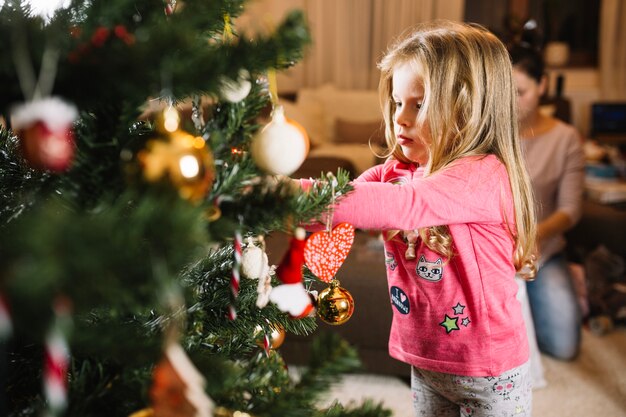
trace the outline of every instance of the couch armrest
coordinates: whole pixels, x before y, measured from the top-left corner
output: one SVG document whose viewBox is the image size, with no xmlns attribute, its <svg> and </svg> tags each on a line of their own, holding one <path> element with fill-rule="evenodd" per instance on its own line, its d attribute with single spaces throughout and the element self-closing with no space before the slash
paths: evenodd
<svg viewBox="0 0 626 417">
<path fill-rule="evenodd" d="M 336 173 L 339 168 L 340 168 L 348 172 L 350 178 L 354 178 L 357 174 L 356 168 L 354 166 L 349 160 L 339 157 L 321 156 L 317 157 L 313 156 L 306 159 L 296 172 L 291 175 L 292 178 L 317 178 L 328 172 Z"/>
</svg>

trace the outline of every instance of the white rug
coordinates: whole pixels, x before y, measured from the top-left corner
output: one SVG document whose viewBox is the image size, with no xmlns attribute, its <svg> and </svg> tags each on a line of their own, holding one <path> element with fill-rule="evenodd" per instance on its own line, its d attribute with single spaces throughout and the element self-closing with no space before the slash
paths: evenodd
<svg viewBox="0 0 626 417">
<path fill-rule="evenodd" d="M 341 381 L 331 387 L 329 392 L 322 401 L 322 407 L 329 407 L 333 402 L 337 401 L 345 406 L 358 405 L 362 404 L 366 400 L 371 400 L 375 403 L 382 403 L 384 408 L 391 410 L 393 417 L 413 417 L 413 411 L 412 396 L 410 387 L 400 379 L 392 377 L 386 376 L 366 374 L 350 374 L 344 376 Z"/>
<path fill-rule="evenodd" d="M 572 362 L 559 361 L 541 355 L 547 385 L 533 391 L 533 417 L 589 416 L 596 417 L 626 417 L 626 328 L 621 327 L 603 337 L 595 335 L 584 328 L 580 356 Z M 342 380 L 333 386 L 325 398 L 324 407 L 336 400 L 345 405 L 354 404 L 358 405 L 368 398 L 376 402 L 382 402 L 385 408 L 392 410 L 394 417 L 413 417 L 412 408 L 412 397 L 410 387 L 398 378 L 385 376 L 364 374 L 344 375 Z"/>
</svg>

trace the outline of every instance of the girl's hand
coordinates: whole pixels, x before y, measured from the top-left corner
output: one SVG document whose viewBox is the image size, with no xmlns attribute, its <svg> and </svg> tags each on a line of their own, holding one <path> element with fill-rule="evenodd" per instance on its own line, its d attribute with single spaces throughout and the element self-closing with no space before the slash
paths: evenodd
<svg viewBox="0 0 626 417">
<path fill-rule="evenodd" d="M 294 192 L 301 189 L 300 182 L 299 180 L 291 178 L 285 175 L 272 175 L 274 176 L 269 176 L 268 180 L 268 184 L 273 188 L 275 188 L 283 184 L 288 184 L 290 190 Z"/>
</svg>

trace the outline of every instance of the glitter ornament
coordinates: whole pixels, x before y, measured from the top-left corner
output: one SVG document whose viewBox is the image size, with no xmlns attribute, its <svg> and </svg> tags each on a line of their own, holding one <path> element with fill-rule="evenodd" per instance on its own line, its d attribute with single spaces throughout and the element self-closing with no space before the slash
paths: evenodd
<svg viewBox="0 0 626 417">
<path fill-rule="evenodd" d="M 251 145 L 251 153 L 256 165 L 268 173 L 274 175 L 290 175 L 298 169 L 306 157 L 309 146 L 309 140 L 303 129 L 288 121 L 285 117 L 283 106 L 277 105 L 272 114 L 272 119 L 253 139 Z"/>
<path fill-rule="evenodd" d="M 332 325 L 341 325 L 348 321 L 351 317 L 354 311 L 354 299 L 348 291 L 340 286 L 339 280 L 333 280 L 328 287 L 320 292 L 317 301 L 317 314 L 320 319 L 326 323 Z"/>
<path fill-rule="evenodd" d="M 23 104 L 13 109 L 11 116 L 12 127 L 20 139 L 20 146 L 23 156 L 32 168 L 59 172 L 66 171 L 70 166 L 73 159 L 75 147 L 71 126 L 78 114 L 76 108 L 58 98 L 51 97 Z"/>
</svg>

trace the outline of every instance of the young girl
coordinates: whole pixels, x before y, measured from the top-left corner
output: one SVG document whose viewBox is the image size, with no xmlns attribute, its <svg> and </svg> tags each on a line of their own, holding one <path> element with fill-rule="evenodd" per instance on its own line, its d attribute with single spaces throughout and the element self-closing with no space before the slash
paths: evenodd
<svg viewBox="0 0 626 417">
<path fill-rule="evenodd" d="M 389 346 L 390 356 L 412 365 L 412 386 L 416 416 L 515 416 L 531 414 L 531 384 L 528 366 L 528 344 L 520 304 L 516 299 L 517 287 L 514 274 L 525 267 L 532 275 L 535 226 L 531 189 L 519 147 L 516 113 L 516 95 L 508 51 L 496 37 L 482 28 L 450 22 L 419 25 L 414 31 L 391 47 L 381 62 L 380 96 L 386 125 L 386 138 L 393 155 L 388 161 L 369 170 L 353 182 L 354 189 L 334 207 L 333 222 L 351 222 L 356 228 L 384 230 L 394 237 L 385 241 L 385 254 L 393 318 Z"/>
</svg>

